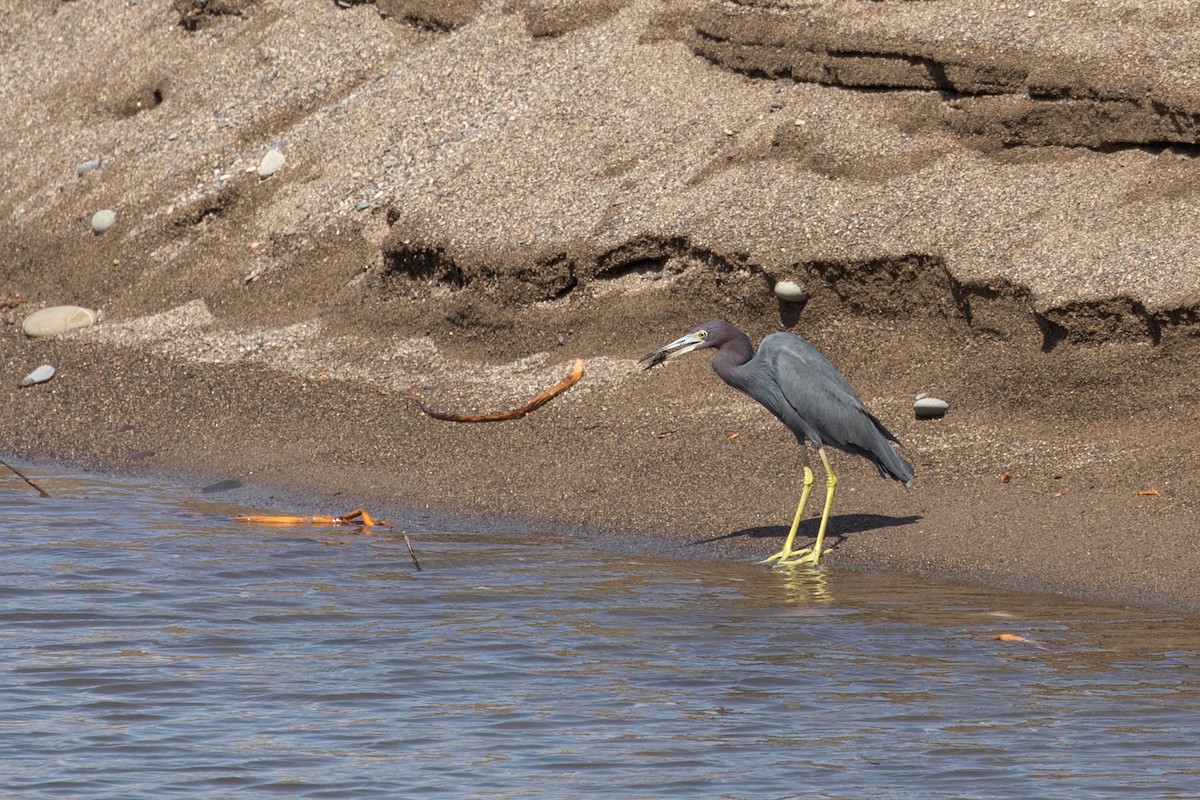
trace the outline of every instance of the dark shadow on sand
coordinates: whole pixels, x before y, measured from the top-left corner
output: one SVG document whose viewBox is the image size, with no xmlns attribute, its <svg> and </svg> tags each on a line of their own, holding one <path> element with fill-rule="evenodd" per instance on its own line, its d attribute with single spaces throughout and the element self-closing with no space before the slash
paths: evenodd
<svg viewBox="0 0 1200 800">
<path fill-rule="evenodd" d="M 826 533 L 826 543 L 829 548 L 835 548 L 848 536 L 880 529 L 913 524 L 923 518 L 918 515 L 896 517 L 874 514 L 831 515 Z M 706 544 L 730 539 L 743 538 L 761 539 L 772 538 L 784 540 L 790 527 L 781 525 L 773 525 L 748 528 L 691 542 L 691 544 Z M 810 518 L 802 521 L 797 534 L 797 541 L 815 539 L 819 523 L 819 518 Z"/>
</svg>

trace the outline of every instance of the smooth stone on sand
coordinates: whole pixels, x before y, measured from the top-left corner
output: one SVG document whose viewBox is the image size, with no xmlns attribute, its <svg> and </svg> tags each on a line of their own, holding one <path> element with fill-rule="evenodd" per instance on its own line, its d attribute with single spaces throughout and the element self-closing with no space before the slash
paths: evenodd
<svg viewBox="0 0 1200 800">
<path fill-rule="evenodd" d="M 97 318 L 96 312 L 79 306 L 54 306 L 37 311 L 26 317 L 22 323 L 22 330 L 28 337 L 41 337 L 55 335 L 79 328 L 89 327 L 95 323 Z"/>
<path fill-rule="evenodd" d="M 54 367 L 50 365 L 42 365 L 31 372 L 20 381 L 18 387 L 25 387 L 45 382 L 51 379 L 55 375 L 56 371 Z"/>
<path fill-rule="evenodd" d="M 105 165 L 105 159 L 102 157 L 98 157 L 82 162 L 76 165 L 76 169 L 77 177 L 81 177 L 91 172 L 101 168 Z"/>
<path fill-rule="evenodd" d="M 268 177 L 273 174 L 281 168 L 286 160 L 284 154 L 276 148 L 272 148 L 263 156 L 258 165 L 256 170 L 259 177 L 264 178 Z"/>
<path fill-rule="evenodd" d="M 921 397 L 914 403 L 913 408 L 915 414 L 918 419 L 930 419 L 939 418 L 945 415 L 949 408 L 948 402 L 934 397 Z"/>
<path fill-rule="evenodd" d="M 795 282 L 788 280 L 776 282 L 774 289 L 775 294 L 782 300 L 796 303 L 803 302 L 808 299 L 808 294 Z"/>
<path fill-rule="evenodd" d="M 116 215 L 114 211 L 110 209 L 104 209 L 94 213 L 91 219 L 91 225 L 93 232 L 99 235 L 105 233 L 115 225 Z"/>
</svg>

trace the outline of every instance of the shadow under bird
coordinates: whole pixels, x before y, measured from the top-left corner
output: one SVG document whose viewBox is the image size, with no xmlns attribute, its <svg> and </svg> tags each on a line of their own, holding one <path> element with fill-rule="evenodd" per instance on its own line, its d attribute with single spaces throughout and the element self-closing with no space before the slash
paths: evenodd
<svg viewBox="0 0 1200 800">
<path fill-rule="evenodd" d="M 792 525 L 782 549 L 762 562 L 782 565 L 819 564 L 837 480 L 825 451 L 826 445 L 865 458 L 875 464 L 881 476 L 899 480 L 906 488 L 912 486 L 913 468 L 891 445 L 899 442 L 869 410 L 835 366 L 810 342 L 792 333 L 778 332 L 764 337 L 756 353 L 746 333 L 722 319 L 702 324 L 680 338 L 640 358 L 648 370 L 682 354 L 704 349 L 714 349 L 711 366 L 726 383 L 755 399 L 792 431 L 801 446 L 803 469 L 803 487 Z M 814 482 L 806 445 L 810 442 L 821 460 L 826 476 L 826 496 L 816 539 L 812 547 L 794 550 L 794 540 Z"/>
</svg>

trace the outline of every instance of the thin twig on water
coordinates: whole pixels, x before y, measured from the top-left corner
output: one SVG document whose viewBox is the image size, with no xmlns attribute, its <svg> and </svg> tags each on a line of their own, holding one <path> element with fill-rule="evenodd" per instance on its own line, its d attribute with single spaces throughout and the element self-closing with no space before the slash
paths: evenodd
<svg viewBox="0 0 1200 800">
<path fill-rule="evenodd" d="M 26 483 L 35 490 L 44 498 L 50 498 L 50 495 L 15 467 L 0 458 L 0 465 L 6 467 L 19 477 Z"/>
<path fill-rule="evenodd" d="M 420 565 L 407 533 L 403 533 L 403 537 L 409 553 L 417 572 L 423 571 Z"/>
</svg>

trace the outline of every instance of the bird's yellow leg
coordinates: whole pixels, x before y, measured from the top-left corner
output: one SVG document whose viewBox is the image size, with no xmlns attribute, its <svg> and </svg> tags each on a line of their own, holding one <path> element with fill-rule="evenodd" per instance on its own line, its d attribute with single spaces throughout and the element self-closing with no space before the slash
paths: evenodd
<svg viewBox="0 0 1200 800">
<path fill-rule="evenodd" d="M 770 563 L 774 561 L 784 563 L 797 554 L 792 551 L 793 544 L 814 482 L 813 473 L 807 461 L 807 455 L 805 452 L 803 471 L 804 477 L 803 488 L 790 530 L 781 551 L 770 556 L 759 563 Z"/>
<path fill-rule="evenodd" d="M 829 519 L 837 481 L 836 475 L 833 471 L 823 448 L 819 448 L 818 453 L 826 474 L 826 495 L 821 519 L 818 530 L 817 537 L 812 549 L 812 564 L 816 564 L 824 553 L 823 544 Z"/>
<path fill-rule="evenodd" d="M 836 475 L 832 470 L 823 448 L 819 448 L 817 452 L 821 460 L 826 473 L 826 495 L 816 539 L 812 547 L 794 551 L 790 549 L 798 523 L 800 511 L 798 509 L 796 521 L 782 551 L 767 560 L 775 560 L 777 566 L 807 565 L 816 566 L 824 553 L 823 544 L 830 514 L 837 481 Z M 806 500 L 812 481 L 811 471 L 806 467 L 806 482 L 805 491 L 802 495 L 802 503 Z"/>
</svg>

